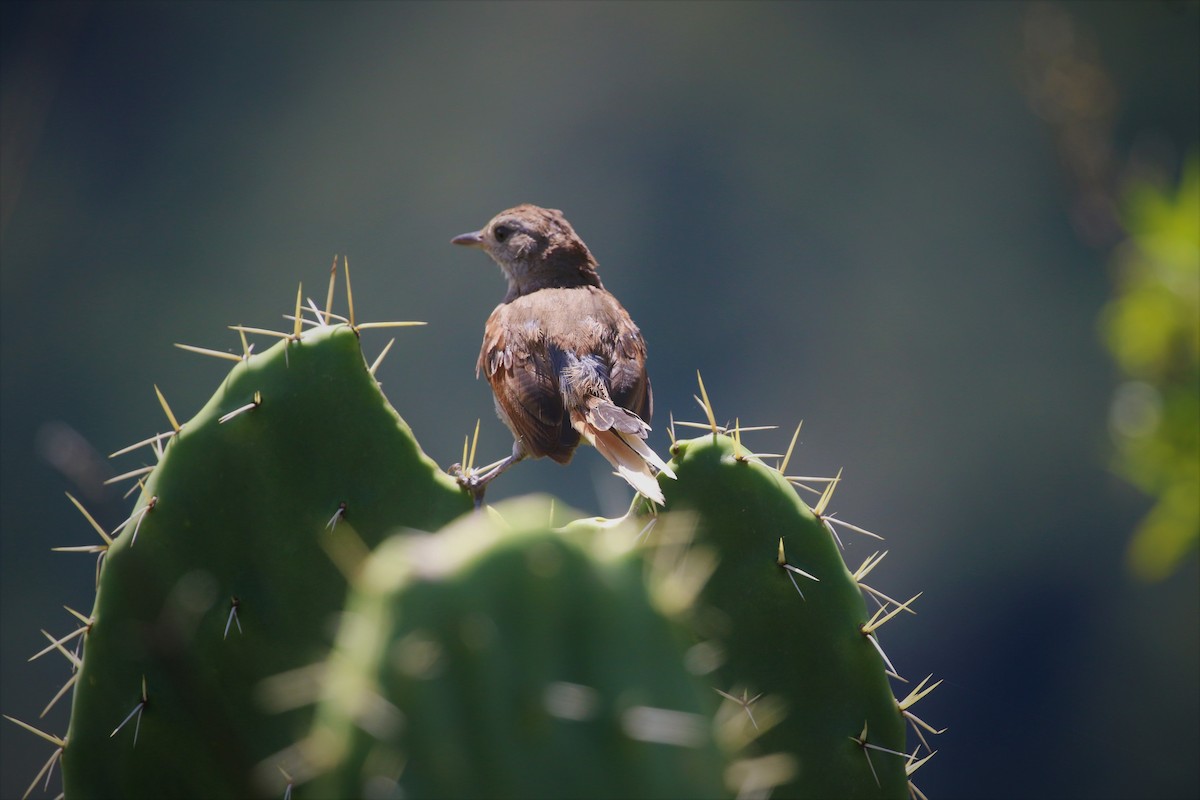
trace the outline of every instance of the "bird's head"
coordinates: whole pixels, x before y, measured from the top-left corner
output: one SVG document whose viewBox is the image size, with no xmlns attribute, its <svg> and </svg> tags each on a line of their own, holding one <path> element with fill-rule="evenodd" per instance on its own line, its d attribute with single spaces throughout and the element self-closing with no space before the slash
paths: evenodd
<svg viewBox="0 0 1200 800">
<path fill-rule="evenodd" d="M 497 214 L 480 230 L 454 237 L 451 241 L 455 244 L 477 247 L 483 250 L 500 266 L 509 282 L 509 299 L 543 288 L 589 285 L 600 286 L 596 261 L 560 211 L 527 204 L 523 204 Z"/>
</svg>

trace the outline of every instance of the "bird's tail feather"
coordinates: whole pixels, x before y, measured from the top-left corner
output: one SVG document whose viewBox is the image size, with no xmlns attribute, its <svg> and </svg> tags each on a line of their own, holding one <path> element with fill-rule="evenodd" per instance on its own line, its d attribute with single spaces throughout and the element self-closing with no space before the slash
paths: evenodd
<svg viewBox="0 0 1200 800">
<path fill-rule="evenodd" d="M 585 412 L 571 411 L 572 425 L 588 443 L 594 446 L 614 467 L 619 475 L 637 491 L 660 505 L 666 503 L 655 475 L 656 470 L 674 479 L 675 475 L 670 468 L 644 441 L 651 428 L 635 414 L 599 397 L 592 397 Z"/>
</svg>

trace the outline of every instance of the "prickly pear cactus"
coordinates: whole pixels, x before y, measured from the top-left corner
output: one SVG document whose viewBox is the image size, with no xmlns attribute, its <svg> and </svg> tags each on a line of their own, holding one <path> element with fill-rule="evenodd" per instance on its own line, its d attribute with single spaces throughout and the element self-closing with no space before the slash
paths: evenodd
<svg viewBox="0 0 1200 800">
<path fill-rule="evenodd" d="M 643 579 L 644 567 L 635 546 L 638 528 L 586 522 L 563 529 L 553 526 L 553 501 L 532 497 L 500 504 L 486 513 L 472 514 L 434 535 L 398 537 L 379 546 L 356 579 L 335 649 L 331 656 L 316 729 L 301 748 L 309 762 L 295 766 L 296 773 L 324 772 L 304 794 L 319 797 L 712 797 L 724 795 L 721 755 L 715 743 L 711 719 L 718 698 L 695 681 L 685 667 L 683 632 L 655 607 Z"/>
<path fill-rule="evenodd" d="M 238 362 L 205 408 L 181 426 L 160 395 L 172 429 L 141 444 L 152 448 L 157 462 L 128 476 L 142 478 L 134 512 L 113 537 L 96 526 L 104 543 L 67 549 L 101 554 L 96 603 L 78 630 L 50 643 L 77 668 L 59 696 L 74 688 L 70 730 L 61 738 L 18 722 L 57 747 L 33 785 L 61 759 L 67 800 L 96 797 L 693 796 L 924 798 L 908 778 L 932 755 L 924 733 L 940 733 L 914 715 L 911 707 L 937 685 L 922 681 L 901 701 L 893 697 L 888 677 L 898 678 L 879 640 L 878 628 L 911 608 L 863 582 L 882 557 L 876 553 L 852 574 L 843 563 L 834 526 L 867 534 L 825 513 L 836 478 L 812 510 L 801 502 L 785 472 L 791 446 L 776 470 L 740 445 L 740 430 L 719 428 L 701 383 L 710 434 L 671 446 L 676 480 L 663 480 L 667 511 L 622 523 L 555 515 L 545 500 L 528 500 L 469 514 L 471 499 L 424 454 L 381 392 L 361 354 L 354 317 L 335 325 L 328 309 L 302 321 L 298 297 L 293 330 L 262 355 L 205 352 Z M 67 648 L 72 639 L 82 643 L 82 660 Z M 905 745 L 906 723 L 921 743 Z"/>
<path fill-rule="evenodd" d="M 146 479 L 134 514 L 106 552 L 61 761 L 68 797 L 259 796 L 264 791 L 251 780 L 256 764 L 302 736 L 311 712 L 304 708 L 277 713 L 256 690 L 263 679 L 320 660 L 328 648 L 335 615 L 342 606 L 347 583 L 327 551 L 339 538 L 339 521 L 349 521 L 368 548 L 401 526 L 433 531 L 471 507 L 463 492 L 420 451 L 407 426 L 387 404 L 362 357 L 356 331 L 343 325 L 309 330 L 237 365 L 208 404 L 167 440 L 158 463 Z"/>
</svg>

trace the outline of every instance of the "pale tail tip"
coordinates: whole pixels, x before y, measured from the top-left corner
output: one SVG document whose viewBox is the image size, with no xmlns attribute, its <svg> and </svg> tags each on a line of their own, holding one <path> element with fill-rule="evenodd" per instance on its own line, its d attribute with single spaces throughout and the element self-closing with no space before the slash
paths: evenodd
<svg viewBox="0 0 1200 800">
<path fill-rule="evenodd" d="M 645 472 L 637 472 L 622 465 L 618 465 L 617 472 L 626 482 L 638 492 L 659 505 L 665 505 L 665 499 L 656 479 Z"/>
</svg>

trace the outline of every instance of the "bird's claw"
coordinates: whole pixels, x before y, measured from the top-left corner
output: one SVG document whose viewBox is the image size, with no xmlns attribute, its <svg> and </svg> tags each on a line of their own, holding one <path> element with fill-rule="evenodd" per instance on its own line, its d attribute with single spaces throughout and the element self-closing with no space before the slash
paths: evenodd
<svg viewBox="0 0 1200 800">
<path fill-rule="evenodd" d="M 481 508 L 483 503 L 483 498 L 487 483 L 481 481 L 478 474 L 464 470 L 460 463 L 454 463 L 447 469 L 447 473 L 465 490 L 472 495 L 476 509 Z"/>
</svg>

